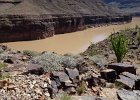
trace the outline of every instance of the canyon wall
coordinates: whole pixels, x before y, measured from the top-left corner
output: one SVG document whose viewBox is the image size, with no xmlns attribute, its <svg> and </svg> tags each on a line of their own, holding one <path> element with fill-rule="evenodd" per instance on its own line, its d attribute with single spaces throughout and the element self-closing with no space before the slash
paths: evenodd
<svg viewBox="0 0 140 100">
<path fill-rule="evenodd" d="M 115 12 L 101 1 L 99 0 L 86 0 L 88 1 L 80 0 L 82 1 L 74 0 L 66 0 L 65 2 L 62 0 L 53 0 L 55 1 L 47 0 L 40 0 L 40 2 L 36 0 L 19 0 L 19 1 L 15 3 L 16 2 L 10 0 L 10 2 L 7 0 L 7 2 L 1 2 L 4 0 L 1 0 L 0 4 L 0 8 L 4 7 L 3 10 L 1 8 L 0 15 L 0 42 L 1 42 L 22 41 L 44 39 L 44 38 L 53 36 L 55 34 L 62 34 L 76 31 L 85 29 L 86 25 L 90 25 L 107 24 L 119 22 L 128 22 L 132 20 L 132 18 L 130 15 L 120 14 Z M 102 5 L 95 9 L 95 5 L 98 7 L 99 4 Z M 5 4 L 9 6 L 8 7 L 4 6 Z M 102 11 L 104 8 L 106 12 Z"/>
<path fill-rule="evenodd" d="M 132 16 L 140 16 L 140 0 L 102 0 L 107 3 L 111 6 L 113 6 L 120 9 L 122 12 L 130 13 Z"/>
</svg>

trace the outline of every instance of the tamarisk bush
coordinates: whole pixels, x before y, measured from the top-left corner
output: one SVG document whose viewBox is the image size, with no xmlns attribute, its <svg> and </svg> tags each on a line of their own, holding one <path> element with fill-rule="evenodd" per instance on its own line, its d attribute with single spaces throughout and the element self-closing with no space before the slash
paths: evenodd
<svg viewBox="0 0 140 100">
<path fill-rule="evenodd" d="M 112 34 L 111 37 L 110 41 L 111 40 L 112 47 L 115 53 L 117 60 L 117 62 L 122 62 L 123 59 L 128 51 L 129 47 L 128 48 L 129 41 L 128 37 L 125 35 L 124 34 L 126 33 L 115 33 L 117 34 Z"/>
</svg>

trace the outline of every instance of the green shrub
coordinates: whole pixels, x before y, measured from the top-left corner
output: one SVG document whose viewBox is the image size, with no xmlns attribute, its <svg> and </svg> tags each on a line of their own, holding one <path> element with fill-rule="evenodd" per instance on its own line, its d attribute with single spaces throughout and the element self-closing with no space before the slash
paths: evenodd
<svg viewBox="0 0 140 100">
<path fill-rule="evenodd" d="M 7 64 L 0 62 L 0 69 L 7 66 Z"/>
<path fill-rule="evenodd" d="M 62 59 L 63 59 L 61 55 L 59 55 L 49 52 L 47 52 L 39 56 L 33 57 L 33 58 L 30 62 L 35 64 L 39 64 L 43 66 L 43 67 L 46 72 L 51 71 L 58 70 L 62 70 Z"/>
<path fill-rule="evenodd" d="M 89 52 L 89 56 L 93 56 L 97 54 L 97 51 L 93 50 Z"/>
<path fill-rule="evenodd" d="M 139 29 L 139 26 L 137 24 L 135 27 L 135 28 L 136 33 Z"/>
<path fill-rule="evenodd" d="M 64 67 L 71 68 L 76 68 L 74 67 L 78 66 L 78 64 L 82 63 L 84 61 L 83 57 L 79 56 L 81 55 L 75 55 L 71 54 L 67 55 L 69 54 L 65 55 L 64 55 L 62 60 L 62 64 Z"/>
<path fill-rule="evenodd" d="M 66 55 L 62 56 L 64 55 L 59 55 L 54 53 L 48 52 L 44 53 L 44 54 L 34 57 L 33 58 L 30 62 L 35 64 L 39 64 L 43 66 L 45 71 L 47 72 L 50 71 L 59 70 L 63 70 L 64 67 L 71 68 L 73 68 L 78 67 L 76 66 L 84 60 L 80 55 L 74 56 L 76 55 Z"/>
<path fill-rule="evenodd" d="M 117 34 L 112 34 L 111 37 L 111 41 L 112 47 L 114 51 L 117 58 L 117 62 L 122 62 L 123 59 L 128 51 L 128 47 L 129 49 L 128 45 L 130 40 L 128 39 L 126 35 L 123 35 L 126 33 L 119 33 Z"/>
<path fill-rule="evenodd" d="M 23 54 L 26 55 L 34 57 L 39 55 L 41 54 L 35 51 L 25 50 L 23 50 Z"/>
<path fill-rule="evenodd" d="M 93 62 L 91 63 L 96 64 L 103 67 L 104 66 L 107 64 L 107 58 L 103 56 L 105 55 L 95 55 L 93 56 L 88 58 L 90 62 Z"/>
<path fill-rule="evenodd" d="M 77 92 L 79 95 L 83 94 L 86 90 L 85 82 L 81 82 L 79 86 L 77 88 Z"/>
<path fill-rule="evenodd" d="M 0 72 L 0 80 L 3 80 L 7 78 L 10 78 L 10 73 L 6 72 L 1 74 Z"/>
<path fill-rule="evenodd" d="M 0 62 L 0 80 L 2 80 L 9 77 L 10 76 L 9 73 L 2 73 L 1 70 L 2 68 L 7 66 L 7 64 Z"/>
<path fill-rule="evenodd" d="M 93 56 L 97 54 L 97 51 L 93 49 L 95 49 L 96 48 L 96 44 L 95 44 L 91 42 L 90 46 L 91 50 L 89 52 L 89 56 Z"/>
</svg>

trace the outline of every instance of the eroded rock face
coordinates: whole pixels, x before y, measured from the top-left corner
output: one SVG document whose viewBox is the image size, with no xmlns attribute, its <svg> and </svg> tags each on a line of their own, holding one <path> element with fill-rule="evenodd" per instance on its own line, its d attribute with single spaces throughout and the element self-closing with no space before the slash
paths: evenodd
<svg viewBox="0 0 140 100">
<path fill-rule="evenodd" d="M 118 12 L 114 11 L 112 8 L 105 4 L 100 0 L 71 0 L 39 0 L 41 1 L 35 0 L 0 0 L 0 42 L 15 41 L 30 40 L 41 39 L 52 36 L 55 34 L 61 34 L 75 31 L 84 29 L 86 24 L 87 25 L 93 25 L 106 23 L 121 22 L 126 22 L 131 21 L 132 17 L 128 15 L 123 15 Z"/>
</svg>

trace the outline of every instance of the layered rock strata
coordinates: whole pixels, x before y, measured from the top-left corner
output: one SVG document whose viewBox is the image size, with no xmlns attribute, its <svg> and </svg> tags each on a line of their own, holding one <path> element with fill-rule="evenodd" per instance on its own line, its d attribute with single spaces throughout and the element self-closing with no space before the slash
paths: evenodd
<svg viewBox="0 0 140 100">
<path fill-rule="evenodd" d="M 41 1 L 35 0 L 1 0 L 0 3 L 0 9 L 1 7 L 0 14 L 0 42 L 19 41 L 28 40 L 32 40 L 43 39 L 47 37 L 53 36 L 55 34 L 60 34 L 72 32 L 84 29 L 86 25 L 93 25 L 118 22 L 128 22 L 132 20 L 132 17 L 129 15 L 124 15 L 113 10 L 112 8 L 105 4 L 100 0 L 86 0 L 88 1 L 80 0 L 82 1 L 76 0 L 65 0 L 67 1 L 59 0 L 39 0 Z"/>
</svg>

